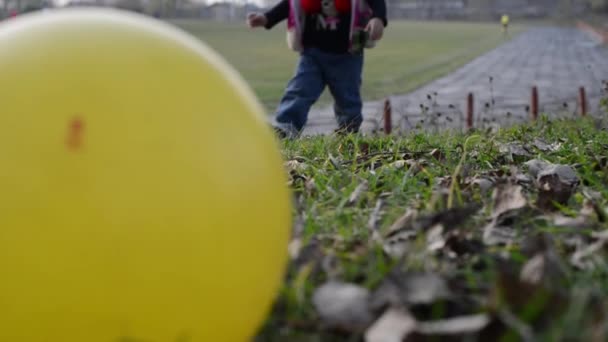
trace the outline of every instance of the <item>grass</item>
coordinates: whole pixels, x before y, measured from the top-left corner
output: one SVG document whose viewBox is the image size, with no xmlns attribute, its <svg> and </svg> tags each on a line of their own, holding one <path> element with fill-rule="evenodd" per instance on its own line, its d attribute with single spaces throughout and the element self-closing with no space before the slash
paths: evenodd
<svg viewBox="0 0 608 342">
<path fill-rule="evenodd" d="M 333 326 L 331 317 L 323 316 L 313 302 L 314 292 L 329 280 L 337 280 L 370 290 L 372 300 L 382 289 L 380 285 L 422 273 L 438 275 L 449 284 L 454 296 L 446 302 L 436 298 L 423 306 L 400 303 L 419 323 L 483 313 L 493 322 L 473 333 L 456 333 L 457 340 L 478 341 L 488 340 L 517 341 L 532 337 L 540 341 L 572 339 L 601 341 L 608 336 L 608 303 L 604 299 L 608 293 L 608 274 L 605 261 L 606 250 L 601 248 L 589 256 L 592 261 L 586 269 L 573 264 L 574 253 L 599 241 L 596 235 L 608 228 L 604 211 L 608 204 L 608 135 L 606 121 L 588 118 L 577 121 L 551 120 L 544 116 L 535 123 L 494 131 L 474 131 L 466 134 L 448 131 L 436 134 L 418 131 L 402 136 L 380 136 L 312 137 L 283 141 L 281 147 L 294 196 L 295 240 L 305 246 L 293 258 L 273 310 L 258 336 L 258 341 L 361 341 L 371 321 L 356 329 Z M 492 191 L 502 186 L 512 186 L 516 175 L 527 175 L 526 160 L 538 158 L 560 165 L 572 165 L 580 182 L 566 202 L 542 208 L 540 199 L 543 195 L 535 183 L 520 183 L 526 202 L 524 209 L 510 209 L 514 215 L 506 224 L 516 234 L 509 243 L 490 244 L 483 235 L 495 209 Z M 405 225 L 413 235 L 392 241 L 391 230 L 405 226 L 396 224 L 407 210 L 416 212 L 418 225 L 424 225 L 424 217 L 435 217 L 442 226 L 443 248 L 430 249 L 432 227 L 415 229 L 413 224 Z M 553 217 L 584 219 L 584 227 L 557 224 Z M 396 241 L 406 247 L 405 254 L 394 255 L 389 248 Z M 537 281 L 523 281 L 524 268 L 533 268 Z M 542 255 L 548 268 L 534 269 L 532 259 Z M 483 191 L 474 179 L 491 179 L 490 191 Z M 507 148 L 515 145 L 523 145 L 525 152 Z M 374 320 L 384 312 L 375 308 Z M 584 213 L 592 205 L 596 213 Z M 477 206 L 476 212 L 467 211 L 469 206 Z M 452 219 L 441 219 L 448 212 Z M 570 245 L 574 238 L 580 245 Z"/>
<path fill-rule="evenodd" d="M 406 93 L 464 64 L 479 55 L 499 45 L 503 41 L 498 24 L 478 23 L 438 22 L 391 21 L 385 32 L 385 36 L 376 48 L 367 50 L 362 93 L 365 101 L 382 98 L 388 95 Z M 224 56 L 242 75 L 268 110 L 272 110 L 279 101 L 285 86 L 295 70 L 297 55 L 286 47 L 285 23 L 279 23 L 273 30 L 267 31 L 263 29 L 249 30 L 244 23 L 223 23 L 204 21 L 181 20 L 171 22 L 198 37 Z M 515 35 L 523 30 L 522 26 L 515 25 L 510 31 Z M 330 98 L 326 93 L 321 99 L 320 103 L 327 103 Z"/>
<path fill-rule="evenodd" d="M 272 311 L 257 335 L 256 341 L 363 341 L 365 332 L 393 306 L 403 311 L 421 325 L 480 314 L 490 323 L 473 329 L 451 332 L 448 337 L 469 341 L 503 341 L 608 340 L 608 268 L 606 263 L 608 187 L 608 125 L 604 119 L 551 120 L 544 116 L 534 123 L 495 131 L 479 130 L 466 133 L 413 131 L 404 136 L 323 136 L 281 141 L 281 148 L 294 196 L 292 258 Z M 497 24 L 392 22 L 379 48 L 368 51 L 363 92 L 366 101 L 414 89 L 501 43 Z M 221 53 L 243 75 L 268 109 L 274 106 L 295 66 L 296 56 L 286 48 L 283 27 L 269 32 L 248 31 L 243 25 L 182 21 L 174 23 L 199 37 Z M 535 158 L 572 168 L 578 182 L 566 199 L 560 199 L 560 183 L 542 184 L 532 176 L 526 162 Z M 318 302 L 313 299 L 325 285 L 340 282 L 368 292 L 368 299 L 357 307 L 349 300 L 340 301 L 340 293 Z M 433 294 L 422 303 L 411 302 L 410 295 L 434 288 L 432 280 L 419 275 L 432 275 L 448 288 L 450 297 Z M 443 340 L 442 336 L 423 329 L 410 334 L 416 341 Z M 372 317 L 364 322 L 345 322 L 344 318 L 362 309 Z M 323 310 L 325 303 L 348 308 L 332 316 Z M 513 194 L 521 189 L 523 205 L 499 193 Z M 398 287 L 412 278 L 423 279 L 413 287 Z M 381 305 L 372 304 L 387 296 L 387 287 L 395 289 Z M 551 174 L 544 182 L 561 178 Z M 506 203 L 512 207 L 498 211 Z M 413 213 L 408 220 L 403 213 Z"/>
</svg>

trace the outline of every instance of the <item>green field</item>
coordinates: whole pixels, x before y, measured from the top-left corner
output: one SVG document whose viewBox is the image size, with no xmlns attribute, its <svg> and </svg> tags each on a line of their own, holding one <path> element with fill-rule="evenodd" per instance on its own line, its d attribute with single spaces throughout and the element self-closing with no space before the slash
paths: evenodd
<svg viewBox="0 0 608 342">
<path fill-rule="evenodd" d="M 385 32 L 385 36 L 376 48 L 367 51 L 364 75 L 363 96 L 365 100 L 379 99 L 388 95 L 406 93 L 452 70 L 504 41 L 498 24 L 477 23 L 391 21 Z M 268 31 L 263 29 L 251 30 L 243 23 L 223 23 L 203 21 L 182 21 L 171 22 L 202 39 L 224 56 L 242 75 L 268 110 L 272 110 L 276 105 L 288 80 L 294 72 L 298 56 L 287 48 L 285 34 L 285 23 L 280 23 L 272 30 Z M 512 29 L 513 33 L 521 32 L 522 28 L 517 26 Z M 320 101 L 327 102 L 330 98 L 325 94 Z"/>
</svg>

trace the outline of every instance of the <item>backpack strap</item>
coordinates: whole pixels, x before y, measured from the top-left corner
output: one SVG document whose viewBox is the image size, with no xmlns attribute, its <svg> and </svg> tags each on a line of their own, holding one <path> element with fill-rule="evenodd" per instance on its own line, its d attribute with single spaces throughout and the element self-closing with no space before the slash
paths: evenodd
<svg viewBox="0 0 608 342">
<path fill-rule="evenodd" d="M 365 0 L 351 0 L 351 20 L 349 34 L 349 51 L 354 52 L 359 51 L 363 48 L 371 48 L 375 45 L 373 41 L 365 39 L 364 46 L 361 46 L 362 42 L 361 39 L 366 33 L 364 31 L 370 17 L 371 17 L 372 13 L 371 9 Z"/>
<path fill-rule="evenodd" d="M 353 41 L 353 36 L 355 29 L 359 24 L 360 19 L 359 16 L 359 0 L 351 0 L 351 19 L 349 31 L 349 47 L 352 47 Z"/>
<path fill-rule="evenodd" d="M 300 0 L 289 0 L 289 14 L 287 20 L 287 41 L 288 45 L 292 50 L 297 51 L 302 51 L 302 34 L 304 22 L 302 15 L 302 10 Z"/>
</svg>

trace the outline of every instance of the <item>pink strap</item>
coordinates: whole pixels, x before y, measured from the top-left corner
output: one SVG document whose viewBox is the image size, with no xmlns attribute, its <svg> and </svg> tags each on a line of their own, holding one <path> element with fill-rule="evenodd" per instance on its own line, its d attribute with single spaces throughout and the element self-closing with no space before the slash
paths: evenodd
<svg viewBox="0 0 608 342">
<path fill-rule="evenodd" d="M 354 28 L 357 27 L 360 19 L 359 17 L 358 0 L 351 0 L 351 20 L 349 34 L 349 50 L 351 46 L 352 48 L 352 44 Z"/>
</svg>

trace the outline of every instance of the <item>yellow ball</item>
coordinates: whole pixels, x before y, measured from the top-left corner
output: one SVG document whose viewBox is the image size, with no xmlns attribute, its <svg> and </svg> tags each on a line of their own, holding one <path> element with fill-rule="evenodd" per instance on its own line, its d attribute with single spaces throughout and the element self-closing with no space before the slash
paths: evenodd
<svg viewBox="0 0 608 342">
<path fill-rule="evenodd" d="M 219 57 L 197 40 L 156 20 L 112 10 L 58 10 L 24 16 L 0 24 L 0 270 L 0 341 L 22 342 L 169 341 L 243 341 L 254 335 L 266 316 L 282 279 L 290 221 L 289 195 L 276 142 L 250 89 Z"/>
</svg>

